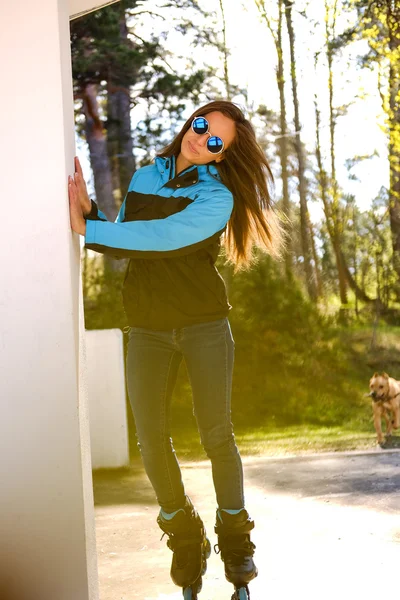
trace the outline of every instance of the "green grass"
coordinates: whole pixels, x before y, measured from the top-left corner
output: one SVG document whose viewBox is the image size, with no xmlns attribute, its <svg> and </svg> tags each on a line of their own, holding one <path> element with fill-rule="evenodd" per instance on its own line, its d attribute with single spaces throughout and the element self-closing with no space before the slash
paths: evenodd
<svg viewBox="0 0 400 600">
<path fill-rule="evenodd" d="M 324 452 L 358 450 L 373 450 L 376 446 L 376 437 L 372 424 L 368 429 L 357 429 L 356 425 L 343 427 L 336 426 L 328 427 L 321 427 L 309 425 L 302 425 L 277 428 L 253 428 L 246 431 L 238 431 L 235 436 L 238 447 L 242 456 L 270 456 L 295 455 L 319 452 Z M 174 444 L 178 459 L 189 460 L 201 460 L 207 458 L 200 444 L 197 432 L 191 430 L 174 435 Z"/>
<path fill-rule="evenodd" d="M 244 379 L 245 369 L 236 387 L 244 397 L 256 395 L 262 399 L 255 407 L 258 416 L 250 415 L 248 419 L 238 403 L 233 407 L 233 418 L 236 440 L 242 456 L 279 456 L 326 452 L 374 450 L 376 446 L 376 436 L 372 420 L 371 402 L 364 396 L 368 391 L 368 382 L 374 370 L 385 370 L 392 376 L 400 380 L 400 327 L 392 327 L 380 322 L 373 349 L 371 345 L 372 325 L 356 325 L 338 330 L 337 335 L 332 342 L 335 346 L 333 352 L 319 353 L 306 360 L 304 365 L 288 367 L 299 354 L 285 355 L 280 366 L 268 361 L 264 379 L 261 375 L 257 380 L 251 378 L 255 371 L 249 371 L 248 381 Z M 172 411 L 172 435 L 178 460 L 201 460 L 207 458 L 201 445 L 192 413 L 189 383 L 185 380 L 184 391 Z M 277 397 L 280 401 L 275 406 L 279 409 L 285 408 L 286 413 L 274 415 L 274 402 Z M 140 455 L 133 439 L 131 445 L 132 459 Z M 299 424 L 290 423 L 289 418 L 298 420 Z M 250 383 L 258 387 L 251 388 L 246 384 Z M 286 370 L 282 377 L 282 363 Z"/>
<path fill-rule="evenodd" d="M 239 431 L 235 434 L 236 442 L 242 456 L 274 456 L 297 455 L 326 452 L 373 450 L 376 446 L 376 436 L 372 423 L 370 425 L 363 423 L 350 423 L 342 427 L 338 426 L 324 427 L 309 425 L 302 425 L 282 427 L 267 427 L 251 428 Z M 190 460 L 197 461 L 208 459 L 201 445 L 197 431 L 192 426 L 184 429 L 173 432 L 174 447 L 179 460 Z M 135 459 L 140 455 L 135 445 L 132 449 L 132 458 Z"/>
<path fill-rule="evenodd" d="M 334 426 L 330 427 L 322 427 L 307 425 L 299 425 L 273 430 L 264 430 L 260 429 L 249 433 L 238 434 L 237 442 L 243 455 L 274 455 L 299 454 L 329 451 L 366 450 L 374 448 L 376 444 L 374 432 L 371 425 L 370 431 L 362 431 L 345 427 Z"/>
</svg>

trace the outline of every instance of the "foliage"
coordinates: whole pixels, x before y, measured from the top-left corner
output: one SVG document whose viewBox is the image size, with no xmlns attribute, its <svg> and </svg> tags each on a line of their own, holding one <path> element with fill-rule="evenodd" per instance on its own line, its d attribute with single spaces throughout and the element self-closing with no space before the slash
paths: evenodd
<svg viewBox="0 0 400 600">
<path fill-rule="evenodd" d="M 122 287 L 125 274 L 126 261 L 120 261 L 124 268 L 118 269 L 105 273 L 105 264 L 102 256 L 84 249 L 82 257 L 82 267 L 85 325 L 85 329 L 99 329 L 118 328 L 122 329 L 127 326 L 126 317 L 123 310 L 122 299 Z"/>
<path fill-rule="evenodd" d="M 365 365 L 357 365 L 355 373 L 352 355 L 341 339 L 341 331 L 332 317 L 323 317 L 310 302 L 305 300 L 302 291 L 294 281 L 288 284 L 282 276 L 281 267 L 265 256 L 261 256 L 251 271 L 239 273 L 231 280 L 230 301 L 233 307 L 229 316 L 236 347 L 233 394 L 233 413 L 236 422 L 251 425 L 265 423 L 285 424 L 304 423 L 327 425 L 339 424 L 351 414 L 356 415 L 360 407 L 360 388 L 364 385 L 369 372 Z M 122 308 L 121 291 L 123 273 L 115 273 L 115 284 L 105 290 L 101 285 L 102 271 L 96 271 L 90 282 L 85 299 L 86 328 L 123 327 L 127 324 Z M 191 409 L 191 391 L 185 368 L 182 363 L 174 395 L 174 420 L 183 425 L 193 421 Z M 221 273 L 226 274 L 227 267 L 221 258 L 219 266 Z M 96 284 L 102 291 L 96 296 Z"/>
<path fill-rule="evenodd" d="M 140 104 L 146 113 L 136 133 L 132 132 L 134 143 L 144 154 L 143 165 L 154 156 L 154 145 L 160 147 L 163 132 L 174 130 L 188 104 L 199 102 L 199 96 L 215 75 L 215 68 L 206 65 L 198 68 L 193 58 L 186 58 L 185 64 L 178 68 L 168 62 L 174 58 L 168 46 L 169 34 L 174 31 L 184 37 L 191 33 L 194 47 L 207 43 L 218 45 L 216 35 L 212 28 L 206 26 L 205 14 L 194 0 L 170 3 L 156 3 L 149 1 L 124 0 L 74 20 L 71 24 L 71 45 L 74 98 L 80 98 L 86 84 L 97 83 L 99 98 L 105 105 L 106 93 L 110 86 L 121 86 L 129 89 L 131 109 Z M 143 14 L 155 21 L 160 20 L 165 30 L 155 28 L 146 30 L 146 39 L 136 32 L 141 30 Z M 193 20 L 199 25 L 195 27 L 187 16 L 190 10 L 199 12 L 202 18 Z M 83 136 L 84 125 L 78 114 L 81 108 L 77 107 L 77 131 Z M 103 128 L 108 129 L 107 107 L 104 106 Z M 127 28 L 127 36 L 121 36 L 121 29 Z M 168 15 L 168 27 L 164 26 Z"/>
<path fill-rule="evenodd" d="M 229 283 L 229 297 L 233 308 L 229 315 L 236 347 L 233 395 L 233 418 L 236 425 L 268 426 L 311 425 L 318 427 L 337 427 L 350 422 L 359 424 L 360 415 L 366 415 L 363 396 L 371 369 L 369 350 L 370 332 L 358 336 L 359 323 L 371 323 L 376 305 L 357 305 L 357 317 L 345 331 L 336 321 L 338 282 L 334 253 L 325 221 L 316 226 L 323 295 L 317 306 L 305 299 L 298 228 L 299 219 L 295 186 L 296 162 L 292 147 L 289 143 L 288 170 L 290 179 L 293 227 L 294 278 L 285 277 L 283 266 L 262 255 L 252 269 L 233 276 L 222 255 L 218 262 L 218 268 Z M 191 105 L 221 94 L 223 88 L 216 65 L 198 64 L 197 57 L 173 55 L 168 45 L 168 28 L 177 30 L 195 49 L 197 43 L 213 46 L 217 54 L 221 51 L 217 26 L 209 27 L 208 17 L 204 19 L 205 28 L 194 28 L 190 10 L 197 11 L 196 2 L 160 2 L 147 0 L 120 3 L 128 18 L 129 44 L 121 44 L 117 33 L 122 19 L 117 5 L 89 15 L 85 24 L 77 19 L 72 39 L 76 93 L 84 82 L 94 81 L 106 92 L 105 82 L 111 81 L 129 86 L 132 106 L 143 107 L 143 116 L 132 134 L 140 166 L 151 161 L 156 151 L 174 135 Z M 383 188 L 369 210 L 361 212 L 352 196 L 340 189 L 336 206 L 340 222 L 342 251 L 348 263 L 350 274 L 362 291 L 370 297 L 379 299 L 383 307 L 392 311 L 388 317 L 396 322 L 394 289 L 397 278 L 392 265 L 392 243 L 388 211 L 388 190 Z M 123 311 L 121 293 L 125 269 L 105 273 L 102 258 L 87 252 L 84 257 L 85 322 L 88 329 L 118 327 L 122 329 L 128 324 Z M 382 65 L 388 66 L 386 21 L 377 21 L 378 14 L 375 10 L 383 2 L 350 2 L 359 9 L 360 23 L 372 53 L 360 63 L 371 64 L 382 50 Z M 279 115 L 266 106 L 254 107 L 247 105 L 263 148 L 277 173 L 279 169 L 278 156 Z M 190 384 L 182 363 L 174 395 L 173 421 L 179 426 L 193 423 Z M 359 35 L 359 29 L 354 29 L 330 40 L 332 55 L 339 60 L 340 49 Z M 308 149 L 308 167 L 310 197 L 321 202 L 317 178 L 309 166 L 313 159 L 313 150 Z M 161 23 L 146 40 L 141 34 L 140 23 L 146 12 L 152 12 L 151 19 Z M 374 9 L 374 20 L 366 21 L 369 3 Z M 348 158 L 349 173 L 355 162 L 369 157 Z M 354 307 L 354 297 L 350 295 L 349 306 Z M 175 11 L 174 21 L 167 18 Z M 335 107 L 337 117 L 342 108 Z M 106 107 L 104 121 L 107 126 Z"/>
</svg>

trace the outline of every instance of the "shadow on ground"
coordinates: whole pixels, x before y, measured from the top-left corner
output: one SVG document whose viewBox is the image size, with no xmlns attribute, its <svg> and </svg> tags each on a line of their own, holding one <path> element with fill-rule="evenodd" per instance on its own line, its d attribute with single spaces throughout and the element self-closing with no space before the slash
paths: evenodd
<svg viewBox="0 0 400 600">
<path fill-rule="evenodd" d="M 380 446 L 384 449 L 400 449 L 400 436 L 395 436 L 391 435 L 393 436 L 388 437 L 382 445 Z"/>
<path fill-rule="evenodd" d="M 398 510 L 400 489 L 400 452 L 377 451 L 368 453 L 323 454 L 282 458 L 245 458 L 244 471 L 248 483 L 262 489 L 268 494 L 286 494 L 303 498 L 316 498 L 329 502 L 359 506 L 369 504 L 385 511 Z M 99 470 L 93 472 L 94 506 L 128 505 L 157 505 L 155 495 L 145 473 L 140 460 L 136 460 L 129 469 Z M 199 464 L 208 467 L 207 461 L 203 463 L 183 462 L 182 466 L 195 470 Z M 393 437 L 390 441 L 399 444 L 400 437 Z"/>
<path fill-rule="evenodd" d="M 93 471 L 93 482 L 94 506 L 105 506 L 125 504 L 130 504 L 134 505 L 141 504 L 150 505 L 157 504 L 154 492 L 146 476 L 140 460 L 135 460 L 130 467 L 122 469 L 103 469 Z"/>
<path fill-rule="evenodd" d="M 292 495 L 302 498 L 318 498 L 325 501 L 358 506 L 371 505 L 385 511 L 398 511 L 400 487 L 400 452 L 378 452 L 361 454 L 355 453 L 335 456 L 331 454 L 325 457 L 321 455 L 286 458 L 277 460 L 265 461 L 260 464 L 250 462 L 245 466 L 246 477 L 251 484 L 256 485 L 268 492 Z"/>
</svg>

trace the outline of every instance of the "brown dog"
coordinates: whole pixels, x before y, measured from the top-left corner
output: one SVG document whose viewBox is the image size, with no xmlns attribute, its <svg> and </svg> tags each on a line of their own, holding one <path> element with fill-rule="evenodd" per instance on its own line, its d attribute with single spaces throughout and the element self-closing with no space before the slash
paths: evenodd
<svg viewBox="0 0 400 600">
<path fill-rule="evenodd" d="M 386 437 L 391 436 L 393 428 L 397 430 L 400 426 L 400 382 L 392 378 L 385 372 L 381 373 L 376 372 L 369 381 L 370 391 L 369 395 L 372 399 L 373 417 L 379 445 L 383 443 L 384 439 L 381 422 L 383 416 L 386 422 Z"/>
</svg>

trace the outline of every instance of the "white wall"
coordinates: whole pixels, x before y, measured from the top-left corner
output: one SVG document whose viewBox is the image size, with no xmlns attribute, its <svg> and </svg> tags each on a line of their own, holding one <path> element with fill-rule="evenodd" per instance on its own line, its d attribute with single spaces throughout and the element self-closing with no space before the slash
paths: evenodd
<svg viewBox="0 0 400 600">
<path fill-rule="evenodd" d="M 129 465 L 129 455 L 124 366 L 123 341 L 122 331 L 118 329 L 110 329 L 106 330 L 91 330 L 86 332 L 86 350 L 87 384 L 89 403 L 91 452 L 92 468 L 115 468 Z"/>
<path fill-rule="evenodd" d="M 18 0 L 0 3 L 0 62 L 2 78 L 0 97 L 1 130 L 0 139 L 0 199 L 1 203 L 0 308 L 0 581 L 5 578 L 15 586 L 14 600 L 95 600 L 98 594 L 90 455 L 84 381 L 79 376 L 79 357 L 83 341 L 78 332 L 79 320 L 83 336 L 82 308 L 79 286 L 79 246 L 77 236 L 70 231 L 67 192 L 67 175 L 73 173 L 74 131 L 69 32 L 69 8 L 66 0 Z M 9 600 L 3 589 L 2 600 Z"/>
</svg>

